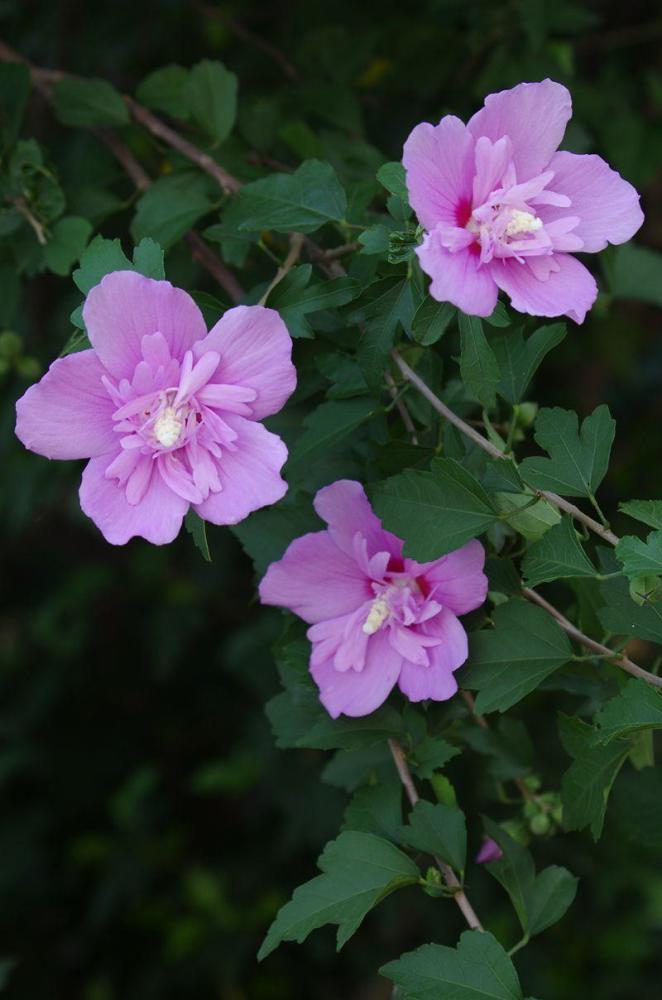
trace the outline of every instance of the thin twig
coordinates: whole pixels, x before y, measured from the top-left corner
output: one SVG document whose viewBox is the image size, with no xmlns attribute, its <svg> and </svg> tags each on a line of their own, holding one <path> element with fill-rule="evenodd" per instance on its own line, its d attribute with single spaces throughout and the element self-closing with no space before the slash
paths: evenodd
<svg viewBox="0 0 662 1000">
<path fill-rule="evenodd" d="M 290 234 L 290 248 L 286 257 L 282 264 L 278 269 L 274 277 L 263 294 L 259 301 L 259 305 L 264 305 L 268 297 L 273 290 L 283 279 L 296 263 L 300 256 L 304 240 L 303 234 L 294 232 Z"/>
<path fill-rule="evenodd" d="M 452 868 L 435 855 L 435 861 L 447 886 L 451 890 L 453 898 L 471 929 L 483 931 L 483 927 Z M 396 769 L 409 801 L 413 808 L 419 800 L 419 796 L 410 771 L 403 748 L 396 739 L 389 739 L 388 743 L 395 765 Z"/>
<path fill-rule="evenodd" d="M 142 166 L 125 145 L 111 129 L 96 129 L 95 134 L 106 146 L 124 169 L 139 192 L 145 192 L 152 184 L 152 180 Z"/>
<path fill-rule="evenodd" d="M 502 459 L 509 456 L 456 414 L 432 392 L 426 384 L 403 359 L 395 348 L 392 352 L 392 358 L 406 380 L 416 388 L 418 392 L 425 397 L 434 409 L 493 458 Z M 608 543 L 615 546 L 619 540 L 615 534 L 571 503 L 554 493 L 542 490 L 535 490 L 539 495 L 583 524 Z"/>
<path fill-rule="evenodd" d="M 334 260 L 360 249 L 361 245 L 358 241 L 354 241 L 323 251 L 323 255 L 326 260 Z"/>
<path fill-rule="evenodd" d="M 585 635 L 543 597 L 533 589 L 524 587 L 522 591 L 524 597 L 542 608 L 553 617 L 564 631 L 577 642 L 598 655 L 609 660 L 633 676 L 643 679 L 653 686 L 662 688 L 662 678 L 642 668 L 626 656 L 617 652 Z"/>
<path fill-rule="evenodd" d="M 186 234 L 185 238 L 190 248 L 194 260 L 207 270 L 228 295 L 233 304 L 237 304 L 243 299 L 245 292 L 235 275 L 226 267 L 214 251 L 201 237 L 196 231 L 192 230 Z"/>
<path fill-rule="evenodd" d="M 194 8 L 205 16 L 219 21 L 227 25 L 238 37 L 261 50 L 275 62 L 286 76 L 293 80 L 299 79 L 299 72 L 284 54 L 272 44 L 247 28 L 220 8 L 214 7 L 199 0 L 192 0 Z"/>
<path fill-rule="evenodd" d="M 404 425 L 409 434 L 413 444 L 418 445 L 418 437 L 414 423 L 404 401 L 399 397 L 397 388 L 393 379 L 389 372 L 385 372 L 385 379 L 388 386 L 389 393 L 394 401 L 394 404 L 400 415 Z"/>
</svg>

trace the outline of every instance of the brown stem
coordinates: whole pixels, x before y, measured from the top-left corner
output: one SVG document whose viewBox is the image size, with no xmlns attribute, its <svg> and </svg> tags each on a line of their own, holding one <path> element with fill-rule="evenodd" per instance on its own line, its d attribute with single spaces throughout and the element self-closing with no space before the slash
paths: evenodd
<svg viewBox="0 0 662 1000">
<path fill-rule="evenodd" d="M 416 388 L 418 392 L 426 398 L 433 408 L 465 435 L 494 458 L 501 459 L 507 457 L 505 453 L 446 406 L 404 360 L 397 350 L 392 350 L 392 357 L 405 379 Z M 583 524 L 608 543 L 615 546 L 619 539 L 615 534 L 571 503 L 554 493 L 542 490 L 535 490 L 539 495 Z"/>
<path fill-rule="evenodd" d="M 216 253 L 201 237 L 196 231 L 192 230 L 186 234 L 185 238 L 191 250 L 193 259 L 206 269 L 224 290 L 234 305 L 239 303 L 245 295 L 244 290 L 235 276 L 222 262 Z"/>
<path fill-rule="evenodd" d="M 144 192 L 152 185 L 152 180 L 142 166 L 127 147 L 111 129 L 96 129 L 95 134 L 106 146 L 124 169 L 138 191 Z"/>
<path fill-rule="evenodd" d="M 653 686 L 662 688 L 662 678 L 646 670 L 635 663 L 626 656 L 617 652 L 585 635 L 543 597 L 532 588 L 522 588 L 523 596 L 549 613 L 566 633 L 577 642 L 591 651 L 613 662 L 631 675 L 645 680 Z"/>
<path fill-rule="evenodd" d="M 451 890 L 453 898 L 471 929 L 483 931 L 483 927 L 452 868 L 435 856 L 435 861 L 447 886 Z M 388 743 L 395 765 L 398 774 L 411 806 L 414 807 L 420 798 L 412 777 L 403 748 L 397 740 L 389 738 Z"/>
</svg>

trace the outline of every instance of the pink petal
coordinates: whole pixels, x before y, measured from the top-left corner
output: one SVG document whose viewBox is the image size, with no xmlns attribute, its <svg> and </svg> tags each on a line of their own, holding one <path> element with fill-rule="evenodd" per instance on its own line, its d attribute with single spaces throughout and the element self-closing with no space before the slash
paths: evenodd
<svg viewBox="0 0 662 1000">
<path fill-rule="evenodd" d="M 319 490 L 314 501 L 314 507 L 319 516 L 328 524 L 330 536 L 339 548 L 354 560 L 356 556 L 355 541 L 357 533 L 364 537 L 367 549 L 365 567 L 367 576 L 370 571 L 370 560 L 375 554 L 386 551 L 395 556 L 401 556 L 403 542 L 382 527 L 381 522 L 373 512 L 362 485 L 353 480 L 339 480 Z M 382 561 L 378 561 L 374 568 L 378 568 Z"/>
<path fill-rule="evenodd" d="M 485 559 L 485 551 L 481 543 L 473 539 L 465 545 L 433 562 L 423 565 L 421 572 L 431 590 L 435 601 L 448 608 L 457 615 L 463 615 L 477 608 L 484 602 L 487 592 L 488 582 L 483 570 Z"/>
<path fill-rule="evenodd" d="M 549 165 L 555 173 L 553 184 L 555 189 L 570 197 L 571 207 L 569 212 L 552 206 L 541 208 L 539 215 L 546 224 L 569 214 L 580 217 L 580 221 L 573 231 L 573 235 L 581 238 L 584 244 L 582 249 L 587 252 L 596 252 L 605 248 L 608 243 L 621 244 L 630 239 L 642 225 L 644 217 L 639 204 L 639 196 L 635 188 L 625 180 L 598 155 L 580 155 L 567 152 L 557 152 Z"/>
<path fill-rule="evenodd" d="M 514 163 L 516 168 L 518 181 L 525 181 L 542 172 L 548 164 L 561 141 L 572 112 L 572 104 L 569 91 L 562 85 L 548 79 L 541 82 L 520 84 L 513 88 L 490 95 L 486 98 L 484 107 L 471 118 L 467 127 L 476 140 L 485 135 L 494 142 L 507 135 L 512 142 Z"/>
<path fill-rule="evenodd" d="M 90 340 L 105 368 L 116 378 L 132 378 L 136 366 L 142 359 L 142 337 L 162 333 L 173 357 L 181 359 L 187 349 L 206 335 L 206 328 L 202 314 L 193 299 L 184 291 L 174 287 L 168 281 L 156 281 L 132 271 L 118 271 L 107 275 L 89 293 L 83 308 L 83 317 Z"/>
<path fill-rule="evenodd" d="M 168 489 L 153 463 L 151 478 L 141 501 L 135 506 L 130 505 L 126 497 L 124 487 L 119 485 L 115 479 L 107 478 L 106 473 L 110 460 L 106 457 L 93 457 L 84 470 L 79 494 L 82 511 L 92 519 L 109 543 L 116 545 L 125 544 L 130 538 L 138 536 L 158 545 L 171 543 L 179 532 L 183 518 L 189 506 L 187 502 Z"/>
<path fill-rule="evenodd" d="M 476 141 L 475 152 L 475 162 L 476 172 L 473 182 L 473 202 L 474 208 L 480 206 L 494 190 L 498 188 L 512 156 L 512 145 L 508 137 L 504 136 L 493 144 L 486 136 L 482 136 Z"/>
<path fill-rule="evenodd" d="M 222 491 L 212 494 L 195 508 L 200 516 L 215 524 L 236 524 L 257 509 L 275 503 L 283 497 L 287 490 L 287 483 L 280 477 L 280 471 L 287 458 L 287 449 L 279 437 L 268 431 L 260 424 L 234 414 L 225 414 L 224 421 L 237 436 L 233 444 L 234 451 L 224 450 L 218 464 L 219 477 L 222 485 Z"/>
<path fill-rule="evenodd" d="M 440 222 L 455 226 L 463 226 L 467 220 L 470 209 L 474 168 L 474 142 L 463 122 L 454 116 L 445 116 L 436 127 L 428 123 L 422 123 L 414 128 L 404 145 L 403 159 L 410 202 L 420 222 L 426 229 L 431 230 Z M 467 218 L 461 218 L 462 213 L 466 213 Z"/>
<path fill-rule="evenodd" d="M 507 260 L 494 260 L 490 265 L 491 274 L 499 287 L 509 295 L 513 308 L 532 315 L 553 317 L 565 314 L 578 323 L 582 323 L 597 296 L 597 286 L 594 278 L 582 263 L 568 254 L 560 253 L 543 259 L 552 262 L 556 270 L 552 270 L 547 280 L 538 280 L 527 263 L 522 264 L 512 258 Z"/>
<path fill-rule="evenodd" d="M 117 436 L 113 431 L 112 415 L 115 407 L 101 381 L 104 371 L 93 350 L 86 350 L 56 360 L 39 382 L 31 386 L 16 403 L 16 434 L 26 448 L 52 459 L 80 459 L 105 454 L 117 449 Z"/>
<path fill-rule="evenodd" d="M 402 658 L 390 645 L 383 631 L 371 636 L 368 644 L 365 667 L 359 672 L 351 669 L 343 672 L 336 670 L 330 660 L 316 666 L 311 666 L 311 672 L 320 690 L 320 700 L 331 716 L 336 719 L 341 713 L 353 717 L 365 716 L 376 710 L 386 700 L 398 677 L 402 663 Z"/>
<path fill-rule="evenodd" d="M 430 288 L 430 295 L 439 301 L 449 301 L 468 315 L 490 316 L 496 306 L 498 290 L 489 268 L 480 266 L 480 258 L 472 248 L 454 253 L 450 252 L 442 246 L 439 231 L 433 230 L 426 237 L 423 243 L 416 251 L 422 268 L 433 279 Z"/>
<path fill-rule="evenodd" d="M 270 565 L 258 588 L 262 603 L 288 608 L 310 624 L 322 623 L 330 619 L 343 619 L 337 623 L 340 635 L 334 650 L 340 643 L 347 620 L 341 617 L 351 614 L 374 596 L 367 580 L 354 561 L 342 552 L 335 544 L 327 531 L 305 534 L 290 544 L 281 560 Z M 329 639 L 333 633 L 333 627 L 324 631 L 325 638 Z"/>
<path fill-rule="evenodd" d="M 439 644 L 428 649 L 429 666 L 420 666 L 404 660 L 398 684 L 401 690 L 411 701 L 420 701 L 426 699 L 441 701 L 449 699 L 458 689 L 453 673 L 466 661 L 468 654 L 468 645 L 466 633 L 460 622 L 450 610 L 444 609 L 437 617 L 420 627 L 426 634 L 435 635 L 439 640 Z"/>
<path fill-rule="evenodd" d="M 221 354 L 221 362 L 213 381 L 243 386 L 257 391 L 257 398 L 251 405 L 253 418 L 260 419 L 279 411 L 296 387 L 296 371 L 291 362 L 292 341 L 284 323 L 275 310 L 257 306 L 238 306 L 227 311 L 196 349 L 197 356 L 211 349 Z"/>
</svg>

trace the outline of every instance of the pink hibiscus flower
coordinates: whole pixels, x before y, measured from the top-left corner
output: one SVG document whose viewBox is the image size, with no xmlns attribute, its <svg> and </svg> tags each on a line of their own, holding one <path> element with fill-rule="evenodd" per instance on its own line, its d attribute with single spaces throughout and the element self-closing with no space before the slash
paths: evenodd
<svg viewBox="0 0 662 1000">
<path fill-rule="evenodd" d="M 111 544 L 124 544 L 135 535 L 159 545 L 173 541 L 190 506 L 205 520 L 218 524 L 235 524 L 257 508 L 279 501 L 288 487 L 279 474 L 288 454 L 283 442 L 256 421 L 278 411 L 295 388 L 296 373 L 291 361 L 291 339 L 277 312 L 257 306 L 239 306 L 228 311 L 208 334 L 200 309 L 188 294 L 165 281 L 156 281 L 129 270 L 109 274 L 89 293 L 82 312 L 92 348 L 56 360 L 41 381 L 29 388 L 17 404 L 16 434 L 26 447 L 51 459 L 90 459 L 82 475 L 80 505 Z"/>
<path fill-rule="evenodd" d="M 417 253 L 423 270 L 432 278 L 430 294 L 439 301 L 450 301 L 468 315 L 489 316 L 495 307 L 499 288 L 509 296 L 514 309 L 542 317 L 566 314 L 580 324 L 597 296 L 597 286 L 591 274 L 571 253 L 595 252 L 630 239 L 644 221 L 636 190 L 598 156 L 556 152 L 571 114 L 571 96 L 565 87 L 548 79 L 539 83 L 524 83 L 486 98 L 484 106 L 466 125 L 454 116 L 445 116 L 436 127 L 424 122 L 416 126 L 405 143 L 403 159 L 411 204 L 427 234 Z"/>
<path fill-rule="evenodd" d="M 358 482 L 342 480 L 320 490 L 314 501 L 315 510 L 328 525 L 326 530 L 307 534 L 291 543 L 282 559 L 270 566 L 259 587 L 262 603 L 286 607 L 311 624 L 307 634 L 312 643 L 310 670 L 320 690 L 320 700 L 331 716 L 362 716 L 371 713 L 385 701 L 396 682 L 410 701 L 449 699 L 458 688 L 452 673 L 464 663 L 468 654 L 467 635 L 457 617 L 477 608 L 485 599 L 488 582 L 483 572 L 484 547 L 476 540 L 437 560 L 422 564 L 402 556 L 403 542 L 382 527 Z"/>
</svg>

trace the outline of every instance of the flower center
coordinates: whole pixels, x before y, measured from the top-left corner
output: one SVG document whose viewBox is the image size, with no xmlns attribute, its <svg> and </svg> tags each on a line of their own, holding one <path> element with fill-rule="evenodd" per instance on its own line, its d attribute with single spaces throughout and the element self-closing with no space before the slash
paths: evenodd
<svg viewBox="0 0 662 1000">
<path fill-rule="evenodd" d="M 368 615 L 362 627 L 362 631 L 368 635 L 374 634 L 379 630 L 390 614 L 390 609 L 388 603 L 383 594 L 373 601 Z"/>
<path fill-rule="evenodd" d="M 512 209 L 510 213 L 510 221 L 506 224 L 505 234 L 508 236 L 513 236 L 524 233 L 531 233 L 540 230 L 543 225 L 542 220 L 530 212 L 516 209 Z"/>
<path fill-rule="evenodd" d="M 185 422 L 181 411 L 172 406 L 166 406 L 154 423 L 153 431 L 155 439 L 164 447 L 169 448 L 176 444 L 181 434 Z"/>
</svg>

